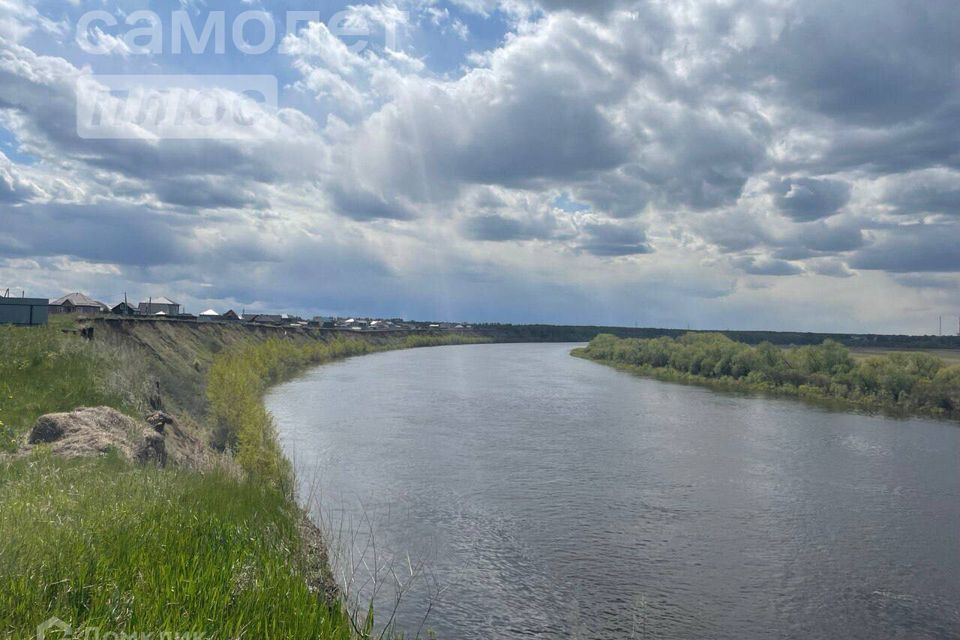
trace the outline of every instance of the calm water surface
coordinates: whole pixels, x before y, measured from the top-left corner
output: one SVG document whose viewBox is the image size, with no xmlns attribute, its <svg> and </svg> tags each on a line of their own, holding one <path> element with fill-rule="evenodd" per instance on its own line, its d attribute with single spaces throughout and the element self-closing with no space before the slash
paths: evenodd
<svg viewBox="0 0 960 640">
<path fill-rule="evenodd" d="M 638 378 L 567 355 L 572 345 L 478 345 L 383 353 L 326 366 L 271 392 L 267 402 L 301 478 L 322 495 L 324 523 L 347 550 L 342 564 L 356 564 L 353 594 L 368 593 L 374 566 L 423 576 L 405 591 L 397 620 L 413 636 L 432 600 L 427 626 L 443 638 L 462 640 L 473 638 L 960 638 L 960 426 L 945 422 L 893 419 L 832 412 L 791 401 L 736 396 Z M 390 612 L 390 595 L 382 590 L 377 611 Z"/>
</svg>

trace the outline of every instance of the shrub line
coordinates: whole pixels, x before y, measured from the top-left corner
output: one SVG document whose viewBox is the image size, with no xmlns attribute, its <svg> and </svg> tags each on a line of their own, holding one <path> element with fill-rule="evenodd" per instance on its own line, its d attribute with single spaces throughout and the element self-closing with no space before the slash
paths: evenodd
<svg viewBox="0 0 960 640">
<path fill-rule="evenodd" d="M 921 353 L 893 353 L 870 357 L 858 362 L 845 347 L 831 340 L 812 346 L 781 348 L 768 343 L 752 346 L 734 341 L 721 334 L 690 333 L 676 338 L 623 339 L 607 334 L 598 335 L 584 348 L 573 350 L 572 355 L 663 381 L 696 384 L 722 390 L 758 393 L 799 398 L 844 408 L 896 414 L 960 419 L 960 365 L 949 366 L 937 357 Z"/>
</svg>

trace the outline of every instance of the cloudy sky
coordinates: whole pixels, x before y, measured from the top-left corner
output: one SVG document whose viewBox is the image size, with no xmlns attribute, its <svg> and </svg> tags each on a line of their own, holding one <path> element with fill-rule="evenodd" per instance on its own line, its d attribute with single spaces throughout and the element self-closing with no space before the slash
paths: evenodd
<svg viewBox="0 0 960 640">
<path fill-rule="evenodd" d="M 208 307 L 318 314 L 400 316 L 421 319 L 934 333 L 939 315 L 960 314 L 960 7 L 956 0 L 873 0 L 869 3 L 811 0 L 607 0 L 398 0 L 389 4 L 347 4 L 309 0 L 170 0 L 0 0 L 0 286 L 52 298 L 77 289 L 109 302 L 167 294 L 196 312 Z M 108 77 L 157 75 L 277 78 L 278 105 L 253 101 L 257 125 L 248 131 L 226 123 L 195 135 L 186 123 L 176 133 L 118 125 L 99 138 L 80 131 L 77 110 Z M 214 34 L 198 51 L 177 26 L 185 15 L 197 35 L 224 10 L 223 52 Z M 249 11 L 269 13 L 275 34 L 271 43 L 262 18 L 239 17 Z M 291 11 L 316 12 L 288 29 Z M 160 21 L 133 21 L 151 10 Z"/>
</svg>

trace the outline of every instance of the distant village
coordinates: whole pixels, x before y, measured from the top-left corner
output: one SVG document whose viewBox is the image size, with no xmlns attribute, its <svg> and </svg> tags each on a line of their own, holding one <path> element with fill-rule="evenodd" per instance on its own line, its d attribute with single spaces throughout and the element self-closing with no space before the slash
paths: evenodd
<svg viewBox="0 0 960 640">
<path fill-rule="evenodd" d="M 77 314 L 115 318 L 165 320 L 204 323 L 239 323 L 274 327 L 313 328 L 350 331 L 403 331 L 426 330 L 457 330 L 472 329 L 472 325 L 457 323 L 414 322 L 398 319 L 319 317 L 308 319 L 293 315 L 283 314 L 243 313 L 232 309 L 221 312 L 215 309 L 208 309 L 195 315 L 185 312 L 181 304 L 163 296 L 153 297 L 135 303 L 125 300 L 112 306 L 79 292 L 70 293 L 54 300 L 43 298 L 11 297 L 8 292 L 0 292 L 0 324 L 31 325 L 46 325 L 50 317 L 65 314 Z"/>
</svg>

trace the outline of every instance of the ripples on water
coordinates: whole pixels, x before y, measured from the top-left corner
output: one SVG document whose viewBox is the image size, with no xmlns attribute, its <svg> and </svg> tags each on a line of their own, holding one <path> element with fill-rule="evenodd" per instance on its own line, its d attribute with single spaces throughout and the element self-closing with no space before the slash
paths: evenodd
<svg viewBox="0 0 960 640">
<path fill-rule="evenodd" d="M 572 345 L 481 345 L 384 353 L 323 367 L 274 391 L 267 401 L 302 480 L 316 479 L 332 535 L 364 547 L 372 530 L 380 562 L 403 568 L 422 562 L 427 573 L 406 594 L 397 620 L 413 636 L 436 588 L 444 589 L 427 622 L 440 638 L 738 638 L 960 638 L 960 428 L 951 423 L 833 413 L 793 401 L 735 396 L 637 378 L 567 355 Z M 378 600 L 378 612 L 390 611 L 389 597 Z M 344 523 L 356 533 L 355 539 L 342 534 Z"/>
</svg>

